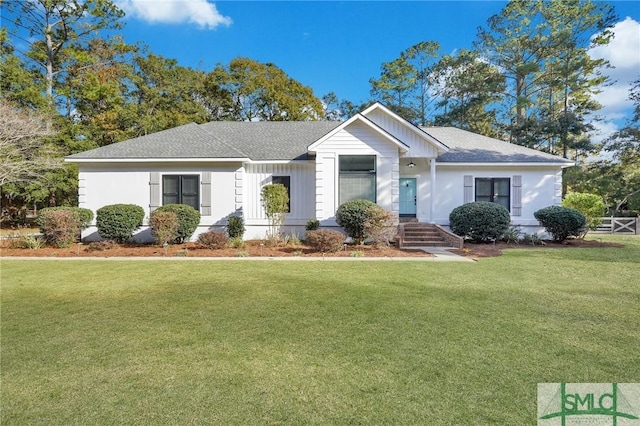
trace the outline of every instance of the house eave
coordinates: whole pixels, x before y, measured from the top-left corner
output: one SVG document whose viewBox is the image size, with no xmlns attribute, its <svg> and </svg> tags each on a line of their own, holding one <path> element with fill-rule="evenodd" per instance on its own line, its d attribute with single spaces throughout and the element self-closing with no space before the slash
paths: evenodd
<svg viewBox="0 0 640 426">
<path fill-rule="evenodd" d="M 575 165 L 574 162 L 561 163 L 555 162 L 438 162 L 436 158 L 436 166 L 439 167 L 447 166 L 458 167 L 470 167 L 468 166 L 477 167 L 556 167 L 567 168 Z"/>
<path fill-rule="evenodd" d="M 171 158 L 70 158 L 66 157 L 63 162 L 70 163 L 86 164 L 89 163 L 191 163 L 212 162 L 216 163 L 229 162 L 250 162 L 250 158 Z"/>
<path fill-rule="evenodd" d="M 246 161 L 246 163 L 253 164 L 314 164 L 316 160 L 312 160 L 311 159 L 307 160 L 250 160 Z"/>
</svg>

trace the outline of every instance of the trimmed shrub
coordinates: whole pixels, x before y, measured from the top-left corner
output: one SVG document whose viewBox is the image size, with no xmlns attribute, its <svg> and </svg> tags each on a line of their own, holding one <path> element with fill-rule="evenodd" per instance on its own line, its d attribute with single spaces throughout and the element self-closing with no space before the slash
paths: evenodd
<svg viewBox="0 0 640 426">
<path fill-rule="evenodd" d="M 336 223 L 343 228 L 348 236 L 352 238 L 356 244 L 362 244 L 367 236 L 366 231 L 366 223 L 370 218 L 369 210 L 373 207 L 377 207 L 376 204 L 368 200 L 360 199 L 348 201 L 340 205 L 336 213 Z"/>
<path fill-rule="evenodd" d="M 587 221 L 587 226 L 582 236 L 583 237 L 589 229 L 594 231 L 602 222 L 602 216 L 605 214 L 606 208 L 602 197 L 596 194 L 573 192 L 566 195 L 564 200 L 562 202 L 562 207 L 571 208 L 578 211 L 584 215 Z"/>
<path fill-rule="evenodd" d="M 45 215 L 51 211 L 68 211 L 72 212 L 77 215 L 78 219 L 78 229 L 84 229 L 89 227 L 94 217 L 93 212 L 89 209 L 77 207 L 60 206 L 58 207 L 54 207 L 44 208 L 38 211 L 36 222 L 40 228 L 41 232 L 43 232 L 42 227 L 43 220 L 43 215 Z"/>
<path fill-rule="evenodd" d="M 201 216 L 199 212 L 189 205 L 181 204 L 167 204 L 156 209 L 155 211 L 168 212 L 172 212 L 177 215 L 178 223 L 178 228 L 175 242 L 182 243 L 189 240 L 199 225 Z"/>
<path fill-rule="evenodd" d="M 578 211 L 573 209 L 559 206 L 549 206 L 534 212 L 534 216 L 550 235 L 554 241 L 561 242 L 572 236 L 576 237 L 581 235 L 585 228 L 587 223 L 585 216 Z"/>
<path fill-rule="evenodd" d="M 198 238 L 198 242 L 200 245 L 210 249 L 221 249 L 227 246 L 229 239 L 226 232 L 214 231 L 211 231 L 200 234 Z"/>
<path fill-rule="evenodd" d="M 307 244 L 316 250 L 322 252 L 337 252 L 342 248 L 345 238 L 344 234 L 338 231 L 323 229 L 306 231 L 306 240 Z"/>
<path fill-rule="evenodd" d="M 508 210 L 502 205 L 496 203 L 482 202 L 473 202 L 464 204 L 453 209 L 449 216 L 450 225 L 451 231 L 458 235 L 475 242 L 481 242 L 494 241 L 500 239 L 508 229 L 510 224 L 510 215 Z"/>
<path fill-rule="evenodd" d="M 106 240 L 112 240 L 118 242 L 125 242 L 131 238 L 135 230 L 142 225 L 145 214 L 144 209 L 139 206 L 131 204 L 113 204 L 98 209 L 96 213 L 96 223 L 100 237 Z"/>
<path fill-rule="evenodd" d="M 176 214 L 172 212 L 155 210 L 155 211 L 151 213 L 149 221 L 149 227 L 151 228 L 151 232 L 159 245 L 163 245 L 175 240 L 177 238 L 178 224 L 178 219 Z"/>
<path fill-rule="evenodd" d="M 376 205 L 374 205 L 368 209 L 368 218 L 364 224 L 365 236 L 373 241 L 374 244 L 379 245 L 384 245 L 388 246 L 390 242 L 394 239 L 397 233 L 397 226 L 394 215 L 390 212 Z"/>
<path fill-rule="evenodd" d="M 59 209 L 42 212 L 39 218 L 41 231 L 47 243 L 51 244 L 57 247 L 70 247 L 76 240 L 80 231 L 80 221 L 77 213 L 71 210 Z"/>
<path fill-rule="evenodd" d="M 308 231 L 318 230 L 320 228 L 320 224 L 319 220 L 315 219 L 311 219 L 307 221 L 305 226 L 305 230 Z"/>
<path fill-rule="evenodd" d="M 243 238 L 245 230 L 244 222 L 243 217 L 239 216 L 229 216 L 227 223 L 227 231 L 229 238 Z"/>
</svg>

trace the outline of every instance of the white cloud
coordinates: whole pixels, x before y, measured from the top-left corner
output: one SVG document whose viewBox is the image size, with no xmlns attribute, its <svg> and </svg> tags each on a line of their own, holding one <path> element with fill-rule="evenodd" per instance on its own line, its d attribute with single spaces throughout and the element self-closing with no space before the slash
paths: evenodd
<svg viewBox="0 0 640 426">
<path fill-rule="evenodd" d="M 592 58 L 602 58 L 608 60 L 613 67 L 603 71 L 615 83 L 610 86 L 602 88 L 602 92 L 596 96 L 596 100 L 603 105 L 603 109 L 598 113 L 608 115 L 631 107 L 631 103 L 628 99 L 628 91 L 631 86 L 631 82 L 638 78 L 640 71 L 640 23 L 627 16 L 626 19 L 616 24 L 612 29 L 615 36 L 607 46 L 600 46 L 590 49 L 589 53 Z"/>
<path fill-rule="evenodd" d="M 640 23 L 627 16 L 626 19 L 616 24 L 612 29 L 615 36 L 608 45 L 595 47 L 589 50 L 589 55 L 593 58 L 602 58 L 608 60 L 612 68 L 603 70 L 604 74 L 610 77 L 613 84 L 601 88 L 601 92 L 595 95 L 595 99 L 604 107 L 596 113 L 602 120 L 592 122 L 595 128 L 591 135 L 591 140 L 597 143 L 601 142 L 610 136 L 624 125 L 629 117 L 633 104 L 628 98 L 632 82 L 640 76 Z"/>
<path fill-rule="evenodd" d="M 216 5 L 205 0 L 118 0 L 116 5 L 126 12 L 127 16 L 134 17 L 152 23 L 162 23 L 177 24 L 184 23 L 195 24 L 204 29 L 213 29 L 221 25 L 229 26 L 232 22 L 231 18 L 223 15 L 217 10 Z"/>
</svg>

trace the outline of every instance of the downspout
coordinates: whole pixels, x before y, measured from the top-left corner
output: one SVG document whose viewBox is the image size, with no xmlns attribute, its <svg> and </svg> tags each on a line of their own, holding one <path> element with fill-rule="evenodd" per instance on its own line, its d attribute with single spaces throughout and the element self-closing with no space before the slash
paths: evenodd
<svg viewBox="0 0 640 426">
<path fill-rule="evenodd" d="M 434 211 L 435 198 L 436 176 L 436 162 L 435 158 L 431 158 L 430 161 L 430 200 L 429 213 L 430 223 L 435 224 Z"/>
</svg>

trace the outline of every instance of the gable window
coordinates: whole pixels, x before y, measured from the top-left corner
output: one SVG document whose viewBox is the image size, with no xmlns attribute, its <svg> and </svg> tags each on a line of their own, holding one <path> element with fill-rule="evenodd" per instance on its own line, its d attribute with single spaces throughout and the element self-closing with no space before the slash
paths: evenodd
<svg viewBox="0 0 640 426">
<path fill-rule="evenodd" d="M 170 204 L 185 204 L 190 206 L 199 211 L 200 198 L 199 189 L 199 175 L 163 175 L 162 185 L 163 205 Z"/>
<path fill-rule="evenodd" d="M 272 176 L 272 184 L 280 184 L 286 187 L 288 198 L 289 200 L 287 204 L 287 208 L 286 212 L 289 213 L 290 211 L 291 199 L 290 180 L 290 176 Z"/>
<path fill-rule="evenodd" d="M 376 155 L 359 155 L 353 156 L 347 155 L 339 156 L 339 204 L 356 199 L 364 199 L 376 202 Z"/>
<path fill-rule="evenodd" d="M 482 201 L 498 203 L 510 211 L 510 178 L 475 178 L 475 201 Z"/>
</svg>

